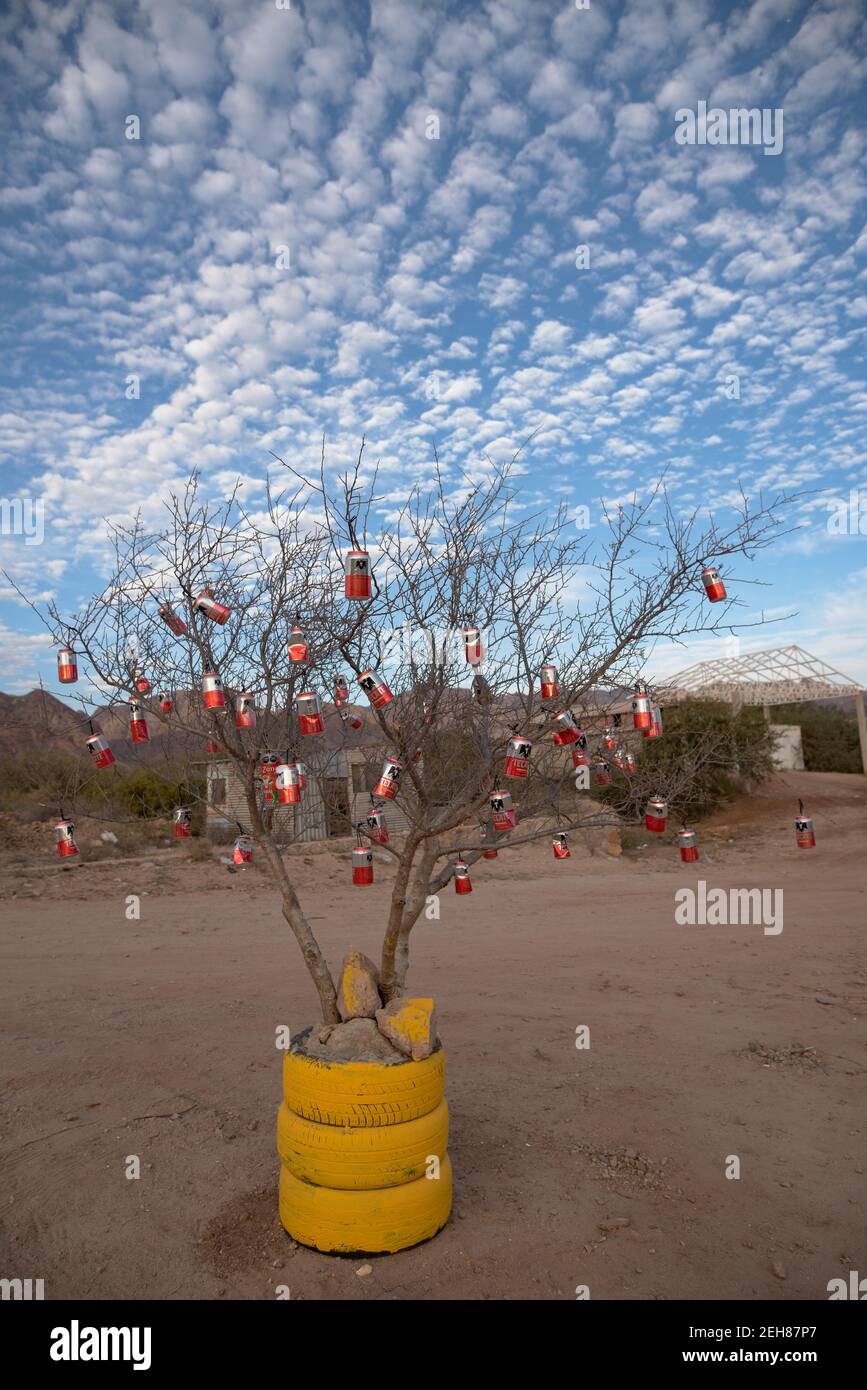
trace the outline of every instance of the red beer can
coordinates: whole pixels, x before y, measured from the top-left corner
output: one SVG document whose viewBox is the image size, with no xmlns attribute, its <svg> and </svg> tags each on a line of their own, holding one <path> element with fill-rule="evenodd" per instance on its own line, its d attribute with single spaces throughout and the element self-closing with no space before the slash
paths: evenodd
<svg viewBox="0 0 867 1390">
<path fill-rule="evenodd" d="M 215 672 L 204 672 L 202 680 L 203 705 L 205 709 L 224 709 L 226 704 L 224 689 L 221 677 Z"/>
<path fill-rule="evenodd" d="M 595 769 L 597 784 L 601 786 L 611 785 L 613 780 L 609 764 L 605 761 L 601 760 L 596 763 Z"/>
<path fill-rule="evenodd" d="M 173 828 L 172 833 L 174 838 L 186 838 L 192 836 L 192 813 L 191 808 L 184 806 L 179 806 L 174 808 L 173 817 Z"/>
<path fill-rule="evenodd" d="M 372 806 L 367 813 L 365 822 L 367 830 L 373 839 L 382 844 L 388 843 L 389 837 L 384 811 Z"/>
<path fill-rule="evenodd" d="M 296 624 L 291 630 L 288 646 L 288 652 L 291 663 L 303 663 L 307 661 L 308 655 L 308 647 L 302 628 Z"/>
<path fill-rule="evenodd" d="M 479 829 L 480 841 L 483 845 L 488 841 L 489 837 L 488 827 L 485 822 L 480 822 Z M 484 849 L 483 854 L 483 858 L 488 859 L 493 859 L 498 857 L 498 850 L 494 847 L 489 847 Z"/>
<path fill-rule="evenodd" d="M 656 738 L 662 736 L 662 713 L 659 705 L 653 705 L 651 723 L 643 732 L 643 738 Z"/>
<path fill-rule="evenodd" d="M 348 683 L 344 676 L 339 675 L 335 678 L 334 685 L 334 697 L 335 705 L 339 707 L 347 703 L 350 697 L 350 691 Z"/>
<path fill-rule="evenodd" d="M 815 847 L 816 842 L 812 818 L 803 815 L 799 815 L 795 822 L 796 832 L 796 843 L 799 848 L 810 848 Z"/>
<path fill-rule="evenodd" d="M 358 683 L 374 708 L 382 708 L 393 700 L 393 695 L 385 681 L 374 670 L 367 670 L 358 677 Z"/>
<path fill-rule="evenodd" d="M 143 694 L 151 693 L 151 684 L 145 673 L 140 669 L 136 669 L 134 676 L 135 689 L 138 693 Z"/>
<path fill-rule="evenodd" d="M 276 769 L 275 783 L 278 803 L 284 805 L 300 803 L 301 799 L 298 771 L 296 764 L 280 763 Z"/>
<path fill-rule="evenodd" d="M 225 625 L 231 613 L 231 609 L 214 599 L 211 590 L 206 586 L 196 598 L 193 605 L 194 609 L 212 621 L 220 625 Z"/>
<path fill-rule="evenodd" d="M 57 845 L 57 852 L 60 857 L 71 858 L 78 856 L 79 851 L 74 838 L 75 827 L 73 821 L 61 820 L 55 824 L 54 828 Z"/>
<path fill-rule="evenodd" d="M 602 742 L 604 748 L 609 751 L 615 750 L 618 745 L 618 739 L 613 729 L 609 728 L 604 731 Z"/>
<path fill-rule="evenodd" d="M 498 789 L 491 792 L 490 803 L 494 828 L 501 832 L 511 830 L 516 825 L 516 815 L 511 794 L 507 791 Z"/>
<path fill-rule="evenodd" d="M 340 718 L 343 722 L 348 724 L 351 729 L 356 730 L 362 728 L 362 720 L 356 715 L 345 709 L 341 708 L 337 711 Z"/>
<path fill-rule="evenodd" d="M 160 692 L 159 699 L 160 711 L 165 714 L 170 713 L 173 707 L 173 701 L 170 695 L 165 692 Z"/>
<path fill-rule="evenodd" d="M 241 834 L 236 838 L 233 848 L 233 862 L 236 864 L 251 863 L 253 855 L 253 841 L 250 836 Z"/>
<path fill-rule="evenodd" d="M 372 584 L 369 553 L 361 549 L 347 552 L 344 563 L 345 583 L 344 593 L 346 598 L 356 600 L 363 600 L 371 598 Z"/>
<path fill-rule="evenodd" d="M 372 796 L 385 800 L 393 800 L 399 791 L 400 777 L 403 770 L 403 765 L 399 760 L 392 758 L 387 758 L 384 763 L 380 777 L 373 791 Z"/>
<path fill-rule="evenodd" d="M 235 698 L 235 724 L 237 728 L 242 729 L 254 728 L 256 723 L 255 696 L 251 693 L 240 693 Z"/>
<path fill-rule="evenodd" d="M 632 752 L 628 751 L 624 753 L 623 770 L 627 776 L 633 776 L 636 771 L 636 759 Z"/>
<path fill-rule="evenodd" d="M 713 567 L 706 567 L 701 573 L 701 580 L 708 598 L 712 602 L 719 602 L 727 597 L 726 589 L 717 569 Z"/>
<path fill-rule="evenodd" d="M 158 614 L 162 621 L 167 625 L 174 635 L 181 636 L 187 634 L 187 625 L 176 613 L 169 603 L 164 603 L 158 609 Z"/>
<path fill-rule="evenodd" d="M 554 727 L 553 740 L 554 744 L 565 746 L 577 742 L 582 734 L 570 710 L 560 710 L 552 717 L 551 722 Z"/>
<path fill-rule="evenodd" d="M 217 754 L 220 750 L 220 746 L 214 739 L 207 739 L 206 752 L 210 754 Z"/>
<path fill-rule="evenodd" d="M 559 694 L 558 674 L 555 666 L 551 664 L 545 664 L 540 668 L 541 699 L 546 700 L 556 698 Z"/>
<path fill-rule="evenodd" d="M 571 851 L 568 845 L 568 839 L 565 831 L 555 835 L 552 841 L 553 854 L 555 858 L 560 859 L 571 857 Z"/>
<path fill-rule="evenodd" d="M 308 784 L 307 775 L 306 764 L 300 760 L 296 760 L 295 765 L 298 775 L 298 781 L 299 789 L 303 792 L 306 788 Z"/>
<path fill-rule="evenodd" d="M 648 729 L 652 723 L 652 702 L 648 692 L 643 686 L 637 685 L 633 696 L 632 703 L 633 729 L 642 730 Z"/>
<path fill-rule="evenodd" d="M 483 650 L 481 632 L 477 626 L 468 626 L 463 629 L 463 637 L 466 661 L 471 665 L 478 665 L 483 660 Z"/>
<path fill-rule="evenodd" d="M 88 749 L 93 759 L 94 765 L 98 768 L 104 768 L 116 762 L 108 741 L 103 734 L 98 733 L 90 736 L 86 741 Z"/>
<path fill-rule="evenodd" d="M 149 741 L 149 733 L 146 719 L 143 714 L 139 701 L 129 701 L 130 721 L 130 738 L 133 743 L 143 743 Z"/>
<path fill-rule="evenodd" d="M 57 654 L 57 666 L 58 682 L 63 683 L 75 683 L 78 679 L 77 655 L 71 647 L 62 647 Z"/>
<path fill-rule="evenodd" d="M 511 778 L 519 778 L 526 779 L 529 771 L 529 758 L 532 748 L 532 741 L 519 737 L 512 737 L 509 741 L 504 770 L 504 775 Z"/>
<path fill-rule="evenodd" d="M 684 828 L 678 832 L 678 841 L 680 852 L 680 857 L 683 862 L 695 862 L 699 859 L 699 854 L 697 846 L 697 838 L 694 831 Z"/>
<path fill-rule="evenodd" d="M 572 746 L 571 755 L 573 768 L 589 766 L 589 759 L 586 747 L 586 738 L 582 734 L 583 746 L 578 742 Z"/>
<path fill-rule="evenodd" d="M 654 797 L 648 801 L 645 813 L 645 826 L 647 830 L 656 833 L 661 833 L 666 830 L 668 810 L 668 805 L 662 798 Z"/>
<path fill-rule="evenodd" d="M 472 892 L 472 887 L 467 864 L 460 858 L 454 862 L 454 881 L 456 894 L 466 894 Z"/>
<path fill-rule="evenodd" d="M 352 850 L 352 881 L 354 885 L 368 885 L 373 883 L 373 849 L 362 847 L 357 847 Z"/>
<path fill-rule="evenodd" d="M 298 695 L 296 703 L 296 707 L 300 734 L 305 736 L 322 734 L 324 730 L 324 724 L 319 697 L 315 692 L 305 692 Z"/>
</svg>

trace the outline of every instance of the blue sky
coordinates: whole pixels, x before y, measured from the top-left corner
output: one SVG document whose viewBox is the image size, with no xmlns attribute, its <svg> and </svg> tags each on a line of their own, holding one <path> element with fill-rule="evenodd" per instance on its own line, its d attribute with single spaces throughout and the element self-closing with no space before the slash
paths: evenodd
<svg viewBox="0 0 867 1390">
<path fill-rule="evenodd" d="M 665 468 L 678 506 L 708 505 L 722 520 L 737 490 L 813 489 L 794 511 L 800 529 L 743 573 L 744 614 L 799 615 L 744 638 L 742 650 L 796 642 L 867 682 L 867 587 L 865 105 L 867 8 L 862 0 L 763 0 L 740 4 L 694 0 L 484 0 L 480 3 L 299 0 L 149 0 L 149 4 L 8 2 L 0 19 L 4 169 L 0 199 L 0 280 L 4 304 L 0 361 L 0 495 L 38 500 L 44 509 L 44 543 L 0 536 L 1 561 L 31 594 L 76 598 L 99 584 L 107 563 L 102 517 L 124 518 L 137 505 L 156 522 L 163 497 L 196 465 L 219 495 L 240 475 L 250 501 L 261 495 L 271 448 L 303 468 L 315 462 L 324 431 L 335 471 L 355 455 L 362 433 L 381 465 L 386 506 L 429 470 L 434 442 L 446 464 L 471 470 L 508 455 L 535 429 L 521 484 L 524 503 L 588 504 L 598 526 L 599 504 L 645 493 Z M 676 112 L 702 103 L 783 111 L 783 146 L 678 143 Z M 50 642 L 5 583 L 0 591 L 0 689 L 22 691 L 54 675 Z M 657 673 L 726 653 L 717 638 L 656 655 Z M 857 489 L 863 504 L 838 532 L 828 530 L 829 504 Z"/>
</svg>

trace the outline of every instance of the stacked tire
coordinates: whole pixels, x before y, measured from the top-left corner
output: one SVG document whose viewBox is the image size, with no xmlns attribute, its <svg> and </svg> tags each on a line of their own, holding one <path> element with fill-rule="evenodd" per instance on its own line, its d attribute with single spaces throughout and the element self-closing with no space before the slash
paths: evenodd
<svg viewBox="0 0 867 1390">
<path fill-rule="evenodd" d="M 441 1046 L 426 1060 L 387 1064 L 368 1062 L 327 1062 L 305 1056 L 297 1045 L 284 1056 L 283 1099 L 278 1115 L 277 1147 L 281 1162 L 279 1201 L 281 1223 L 297 1242 L 324 1252 L 349 1254 L 397 1252 L 432 1237 L 447 1221 L 452 1203 L 452 1172 L 447 1152 L 448 1110 L 444 1096 L 445 1062 Z"/>
</svg>

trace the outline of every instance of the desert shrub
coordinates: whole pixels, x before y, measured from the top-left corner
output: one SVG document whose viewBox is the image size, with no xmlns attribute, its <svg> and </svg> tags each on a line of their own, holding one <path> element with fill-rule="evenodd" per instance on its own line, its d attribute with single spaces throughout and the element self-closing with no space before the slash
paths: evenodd
<svg viewBox="0 0 867 1390">
<path fill-rule="evenodd" d="M 862 766 L 857 721 L 836 707 L 805 703 L 774 706 L 771 712 L 773 721 L 783 724 L 796 724 L 801 727 L 804 761 L 806 770 L 853 773 L 862 773 Z"/>
</svg>

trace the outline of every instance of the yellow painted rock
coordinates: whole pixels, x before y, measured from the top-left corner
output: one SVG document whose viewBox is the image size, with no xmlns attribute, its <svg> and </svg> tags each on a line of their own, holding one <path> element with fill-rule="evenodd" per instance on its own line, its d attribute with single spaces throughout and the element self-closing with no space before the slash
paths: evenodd
<svg viewBox="0 0 867 1390">
<path fill-rule="evenodd" d="M 375 1016 L 378 1028 L 398 1050 L 417 1062 L 431 1056 L 437 1041 L 435 1004 L 432 998 L 399 998 L 378 1011 Z"/>
<path fill-rule="evenodd" d="M 379 989 L 379 976 L 375 965 L 360 950 L 349 950 L 344 960 L 338 992 L 338 1010 L 343 1021 L 358 1018 L 373 1018 L 382 1005 Z"/>
</svg>

